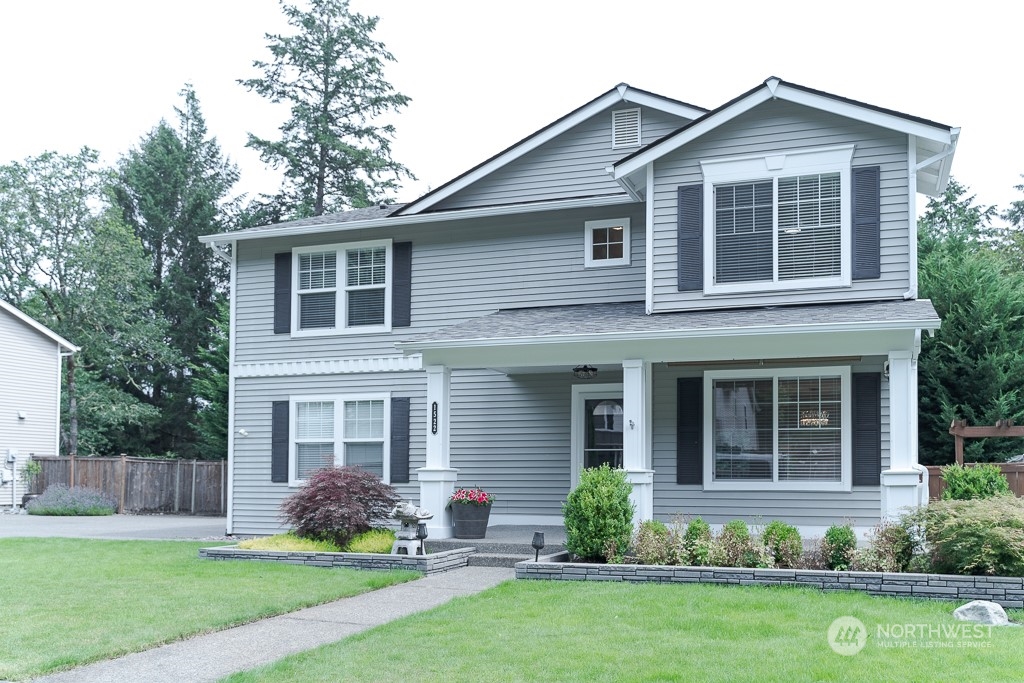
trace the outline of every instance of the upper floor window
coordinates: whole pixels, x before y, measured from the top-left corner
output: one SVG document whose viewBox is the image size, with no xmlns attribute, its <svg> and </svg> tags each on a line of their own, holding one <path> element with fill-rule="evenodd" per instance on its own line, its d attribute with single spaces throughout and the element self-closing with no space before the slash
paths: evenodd
<svg viewBox="0 0 1024 683">
<path fill-rule="evenodd" d="M 853 146 L 842 146 L 767 156 L 745 157 L 701 162 L 704 178 L 704 223 L 711 231 L 706 236 L 704 290 L 709 293 L 725 293 L 850 285 L 850 168 Z"/>
<path fill-rule="evenodd" d="M 627 217 L 621 219 L 599 220 L 585 222 L 585 267 L 595 267 L 629 265 L 630 261 L 630 221 Z"/>
<path fill-rule="evenodd" d="M 294 290 L 293 313 L 294 319 L 292 328 L 298 334 L 326 334 L 343 332 L 377 332 L 390 330 L 391 266 L 391 241 L 379 241 L 352 244 L 311 247 L 294 250 L 296 280 Z"/>
</svg>

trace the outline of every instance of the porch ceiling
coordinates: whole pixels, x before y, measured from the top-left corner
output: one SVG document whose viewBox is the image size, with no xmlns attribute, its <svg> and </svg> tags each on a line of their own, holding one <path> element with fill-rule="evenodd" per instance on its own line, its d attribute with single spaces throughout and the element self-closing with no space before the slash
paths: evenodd
<svg viewBox="0 0 1024 683">
<path fill-rule="evenodd" d="M 591 363 L 618 363 L 629 357 L 655 362 L 874 355 L 913 348 L 917 330 L 938 328 L 940 321 L 929 300 L 914 300 L 694 311 L 647 315 L 643 302 L 573 305 L 504 310 L 440 329 L 396 344 L 405 354 L 422 353 L 424 365 L 441 364 L 456 367 L 518 367 Z"/>
</svg>

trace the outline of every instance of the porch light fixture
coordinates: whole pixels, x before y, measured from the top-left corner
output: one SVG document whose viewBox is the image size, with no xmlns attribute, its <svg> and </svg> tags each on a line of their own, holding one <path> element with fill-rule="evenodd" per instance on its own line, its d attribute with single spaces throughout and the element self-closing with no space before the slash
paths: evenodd
<svg viewBox="0 0 1024 683">
<path fill-rule="evenodd" d="M 535 549 L 535 562 L 539 560 L 539 551 L 544 548 L 545 544 L 544 532 L 535 532 L 533 538 L 531 546 Z"/>
<path fill-rule="evenodd" d="M 572 372 L 574 377 L 580 379 L 592 379 L 597 373 L 597 368 L 594 367 L 587 364 L 583 364 L 573 368 Z"/>
</svg>

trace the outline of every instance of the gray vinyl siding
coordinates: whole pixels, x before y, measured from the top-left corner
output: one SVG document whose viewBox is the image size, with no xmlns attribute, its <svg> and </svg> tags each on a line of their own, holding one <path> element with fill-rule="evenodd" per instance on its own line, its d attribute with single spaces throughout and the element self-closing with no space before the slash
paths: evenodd
<svg viewBox="0 0 1024 683">
<path fill-rule="evenodd" d="M 612 111 L 637 107 L 628 103 L 621 103 L 594 116 L 442 201 L 430 210 L 442 210 L 623 193 L 622 189 L 605 170 L 610 164 L 635 151 L 639 147 L 611 149 Z M 684 125 L 689 120 L 650 108 L 641 108 L 641 137 L 645 145 Z"/>
<path fill-rule="evenodd" d="M 739 518 L 756 524 L 778 519 L 794 525 L 826 526 L 852 519 L 856 526 L 874 526 L 880 519 L 880 486 L 854 487 L 851 492 L 737 491 L 704 491 L 701 486 L 676 485 L 676 378 L 684 376 L 701 376 L 701 369 L 673 367 L 659 365 L 654 368 L 653 385 L 653 428 L 654 510 L 656 518 L 667 521 L 680 516 L 692 518 L 698 515 L 711 524 L 720 524 Z M 887 469 L 889 461 L 889 399 L 888 382 L 882 382 L 882 470 Z M 881 371 L 883 358 L 871 358 L 852 366 L 854 372 Z M 705 471 L 705 481 L 711 475 Z"/>
<path fill-rule="evenodd" d="M 410 396 L 410 483 L 395 485 L 396 489 L 404 499 L 418 500 L 419 489 L 414 470 L 424 466 L 426 427 L 425 374 L 417 372 L 402 373 L 365 373 L 345 375 L 240 378 L 236 379 L 235 400 L 235 436 L 232 475 L 233 497 L 233 534 L 273 534 L 286 528 L 279 515 L 280 504 L 289 495 L 298 490 L 285 483 L 271 483 L 271 407 L 273 401 L 286 401 L 295 396 L 336 396 L 348 394 L 390 392 L 394 396 Z M 237 431 L 244 429 L 248 434 L 245 438 L 237 436 Z"/>
<path fill-rule="evenodd" d="M 614 207 L 531 214 L 397 228 L 387 234 L 396 242 L 412 241 L 412 294 L 411 327 L 396 328 L 385 334 L 346 334 L 299 338 L 273 333 L 274 254 L 299 246 L 335 244 L 381 238 L 381 232 L 359 231 L 351 233 L 246 241 L 239 244 L 236 296 L 236 363 L 399 355 L 394 346 L 396 341 L 506 308 L 643 300 L 645 231 L 643 205 L 633 204 Z M 628 267 L 584 268 L 584 223 L 588 220 L 629 217 L 631 222 L 631 262 Z"/>
<path fill-rule="evenodd" d="M 9 449 L 18 450 L 13 490 L 11 484 L 0 485 L 0 506 L 10 506 L 13 500 L 20 506 L 25 487 L 20 476 L 22 468 L 30 456 L 56 456 L 56 436 L 59 417 L 58 394 L 58 348 L 57 343 L 0 309 L 0 429 L 0 467 L 5 463 Z M 26 420 L 18 419 L 19 410 L 26 414 Z"/>
<path fill-rule="evenodd" d="M 909 287 L 908 171 L 906 135 L 787 102 L 769 101 L 655 162 L 653 278 L 655 312 L 704 308 L 740 307 L 795 303 L 817 303 L 900 298 Z M 679 292 L 677 284 L 677 186 L 703 182 L 700 160 L 845 144 L 855 143 L 853 166 L 881 166 L 881 275 L 880 279 L 854 281 L 849 288 L 706 296 L 700 291 Z M 704 249 L 709 249 L 706 231 Z"/>
</svg>

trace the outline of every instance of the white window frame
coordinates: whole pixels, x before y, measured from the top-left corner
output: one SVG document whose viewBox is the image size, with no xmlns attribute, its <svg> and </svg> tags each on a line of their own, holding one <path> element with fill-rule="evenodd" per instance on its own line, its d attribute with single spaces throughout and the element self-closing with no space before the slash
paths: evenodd
<svg viewBox="0 0 1024 683">
<path fill-rule="evenodd" d="M 715 491 L 807 491 L 848 492 L 852 490 L 852 399 L 851 370 L 849 366 L 829 366 L 825 367 L 812 367 L 726 370 L 706 371 L 703 378 L 703 438 L 704 490 Z M 841 481 L 778 481 L 778 378 L 836 376 L 841 378 Z M 715 379 L 755 379 L 774 378 L 773 395 L 773 481 L 746 481 L 714 480 L 714 448 L 713 387 Z"/>
<path fill-rule="evenodd" d="M 631 231 L 629 218 L 591 220 L 585 222 L 585 257 L 584 268 L 596 268 L 630 266 L 630 258 L 631 242 L 630 235 Z M 619 258 L 593 259 L 594 231 L 598 229 L 623 227 L 623 256 Z"/>
<path fill-rule="evenodd" d="M 703 177 L 704 294 L 725 294 L 849 287 L 852 280 L 851 169 L 855 146 L 851 144 L 811 149 L 782 151 L 770 154 L 733 157 L 700 161 Z M 841 200 L 840 258 L 841 270 L 839 277 L 809 278 L 778 281 L 778 178 L 838 172 L 840 176 Z M 720 284 L 715 283 L 715 186 L 768 180 L 773 181 L 773 281 L 756 281 Z"/>
<path fill-rule="evenodd" d="M 297 407 L 298 403 L 317 402 L 334 402 L 334 420 L 335 466 L 345 465 L 345 444 L 350 442 L 367 443 L 366 439 L 348 438 L 344 432 L 344 404 L 348 402 L 363 401 L 383 401 L 384 407 L 382 470 L 384 483 L 390 483 L 390 440 L 391 424 L 390 392 L 365 394 L 342 394 L 295 396 L 289 398 L 289 446 L 288 457 L 289 487 L 299 487 L 305 485 L 308 480 L 298 478 L 297 469 Z"/>
<path fill-rule="evenodd" d="M 571 422 L 570 445 L 571 458 L 570 469 L 570 491 L 578 486 L 581 473 L 583 469 L 585 436 L 584 431 L 586 426 L 585 401 L 589 399 L 624 399 L 623 383 L 607 383 L 603 384 L 573 384 L 571 388 Z"/>
<path fill-rule="evenodd" d="M 391 331 L 391 320 L 393 285 L 393 252 L 391 239 L 301 247 L 292 249 L 292 284 L 291 298 L 292 304 L 291 337 L 337 336 L 341 335 L 386 333 Z M 347 326 L 347 292 L 351 289 L 363 289 L 367 287 L 348 287 L 346 251 L 377 247 L 385 247 L 384 324 L 369 326 Z M 335 327 L 300 330 L 300 295 L 299 284 L 300 255 L 336 251 L 337 257 L 335 316 Z"/>
</svg>

